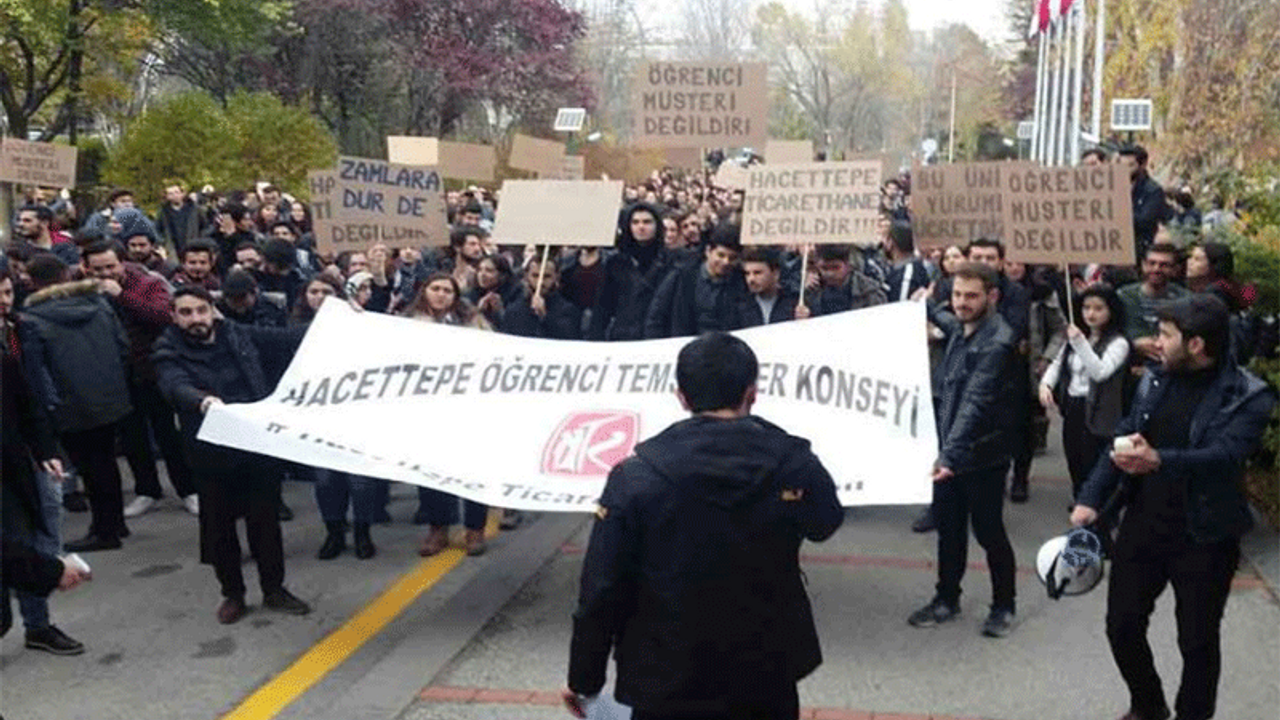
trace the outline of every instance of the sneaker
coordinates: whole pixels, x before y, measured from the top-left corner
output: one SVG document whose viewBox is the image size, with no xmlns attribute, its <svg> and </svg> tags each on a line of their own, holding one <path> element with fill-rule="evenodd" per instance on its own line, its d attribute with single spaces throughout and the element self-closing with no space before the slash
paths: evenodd
<svg viewBox="0 0 1280 720">
<path fill-rule="evenodd" d="M 1000 608 L 993 608 L 983 625 L 982 631 L 982 635 L 986 637 L 997 638 L 1002 638 L 1007 636 L 1011 631 L 1015 613 L 1013 610 Z"/>
<path fill-rule="evenodd" d="M 959 614 L 959 608 L 948 604 L 939 599 L 934 599 L 927 605 L 912 613 L 908 619 L 908 623 L 915 627 L 932 627 L 955 619 Z"/>
<path fill-rule="evenodd" d="M 199 496 L 195 492 L 182 498 L 182 502 L 187 512 L 193 515 L 199 516 Z"/>
<path fill-rule="evenodd" d="M 83 654 L 85 650 L 84 645 L 68 636 L 56 626 L 51 625 L 46 627 L 26 630 L 25 639 L 25 647 L 45 651 L 55 655 L 70 656 Z"/>
<path fill-rule="evenodd" d="M 66 511 L 74 513 L 81 513 L 89 511 L 87 499 L 83 492 L 77 491 L 73 491 L 63 496 L 62 503 L 63 507 Z"/>
<path fill-rule="evenodd" d="M 224 599 L 220 604 L 216 612 L 216 616 L 219 623 L 224 624 L 234 624 L 244 616 L 247 610 L 243 598 L 237 597 L 230 597 Z"/>
<path fill-rule="evenodd" d="M 309 614 L 312 609 L 308 604 L 295 596 L 285 589 L 282 588 L 266 595 L 263 600 L 264 607 L 279 612 L 298 616 Z"/>
<path fill-rule="evenodd" d="M 124 507 L 123 513 L 126 518 L 131 518 L 139 516 L 153 509 L 159 501 L 155 498 L 144 495 L 139 495 Z"/>
</svg>

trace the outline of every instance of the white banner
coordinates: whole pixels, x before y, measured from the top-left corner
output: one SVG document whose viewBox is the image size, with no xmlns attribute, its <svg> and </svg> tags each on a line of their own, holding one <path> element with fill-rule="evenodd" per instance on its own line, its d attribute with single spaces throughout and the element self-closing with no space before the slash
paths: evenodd
<svg viewBox="0 0 1280 720">
<path fill-rule="evenodd" d="M 201 427 L 201 440 L 313 465 L 440 489 L 490 505 L 528 510 L 592 511 L 610 467 L 631 454 L 634 445 L 687 416 L 674 396 L 676 354 L 689 339 L 596 343 L 530 339 L 356 311 L 337 301 L 325 303 L 275 392 L 266 401 L 212 408 Z M 938 450 L 930 387 L 923 304 L 908 302 L 740 331 L 760 360 L 759 396 L 754 413 L 809 441 L 836 481 L 843 505 L 928 503 L 931 497 L 930 472 Z"/>
</svg>

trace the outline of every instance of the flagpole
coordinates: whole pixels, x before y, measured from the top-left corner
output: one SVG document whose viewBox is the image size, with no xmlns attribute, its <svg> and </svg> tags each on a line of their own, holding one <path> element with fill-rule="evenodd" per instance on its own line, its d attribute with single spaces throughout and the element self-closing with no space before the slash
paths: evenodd
<svg viewBox="0 0 1280 720">
<path fill-rule="evenodd" d="M 1056 115 L 1061 91 L 1058 66 L 1061 62 L 1061 54 L 1055 52 L 1059 30 L 1058 23 L 1052 23 L 1047 31 L 1050 35 L 1049 44 L 1050 66 L 1049 70 L 1048 107 L 1046 113 L 1046 117 L 1048 129 L 1048 143 L 1044 151 L 1043 163 L 1047 165 L 1055 165 L 1054 152 L 1058 141 Z"/>
<path fill-rule="evenodd" d="M 1103 93 L 1103 69 L 1105 53 L 1105 32 L 1106 0 L 1098 0 L 1095 33 L 1094 73 L 1092 92 L 1092 106 L 1091 110 L 1092 120 L 1092 134 L 1101 142 L 1101 124 Z"/>
<path fill-rule="evenodd" d="M 1061 31 L 1060 56 L 1060 88 L 1058 114 L 1057 120 L 1058 126 L 1057 143 L 1055 147 L 1055 156 L 1053 165 L 1064 165 L 1067 143 L 1067 125 L 1069 92 L 1070 46 L 1070 35 L 1071 25 L 1068 17 L 1060 16 Z"/>
<path fill-rule="evenodd" d="M 948 163 L 954 163 L 955 135 L 956 109 L 957 81 L 956 67 L 952 64 L 951 83 L 950 114 L 949 128 L 948 153 Z"/>
<path fill-rule="evenodd" d="M 1076 43 L 1075 47 L 1074 92 L 1071 135 L 1071 147 L 1069 164 L 1074 166 L 1080 163 L 1081 144 L 1082 100 L 1083 88 L 1083 68 L 1084 38 L 1087 19 L 1087 15 L 1084 0 L 1078 0 L 1074 3 Z"/>
<path fill-rule="evenodd" d="M 1045 74 L 1047 54 L 1045 33 L 1039 32 L 1039 43 L 1033 124 L 1035 128 L 1032 143 L 1032 160 L 1040 161 L 1041 151 L 1044 142 L 1044 116 Z"/>
</svg>

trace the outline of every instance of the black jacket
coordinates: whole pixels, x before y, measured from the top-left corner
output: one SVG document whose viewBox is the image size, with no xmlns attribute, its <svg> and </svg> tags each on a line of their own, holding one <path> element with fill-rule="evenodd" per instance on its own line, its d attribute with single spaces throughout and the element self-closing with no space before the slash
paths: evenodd
<svg viewBox="0 0 1280 720">
<path fill-rule="evenodd" d="M 239 453 L 196 440 L 203 417 L 199 405 L 208 395 L 223 398 L 235 396 L 252 402 L 266 398 L 279 380 L 272 368 L 284 369 L 296 351 L 306 330 L 305 326 L 283 329 L 252 326 L 220 321 L 215 324 L 216 343 L 226 343 L 237 363 L 236 387 L 227 386 L 224 377 L 213 364 L 217 353 L 214 345 L 193 342 L 176 326 L 169 327 L 156 342 L 152 358 L 158 377 L 159 390 L 177 413 L 186 451 L 193 467 L 226 468 L 241 459 Z"/>
<path fill-rule="evenodd" d="M 1136 262 L 1140 264 L 1148 248 L 1152 243 L 1161 223 L 1166 223 L 1173 219 L 1174 213 L 1172 208 L 1166 200 L 1163 188 L 1143 171 L 1139 178 L 1131 185 L 1131 195 L 1135 242 Z"/>
<path fill-rule="evenodd" d="M 188 241 L 200 236 L 201 230 L 201 215 L 200 208 L 188 197 L 180 208 L 175 209 L 167 202 L 163 205 L 156 217 L 155 224 L 156 229 L 161 237 L 168 242 L 173 250 L 180 251 Z"/>
<path fill-rule="evenodd" d="M 646 318 L 644 335 L 646 339 L 695 336 L 709 331 L 727 331 L 736 329 L 739 302 L 748 292 L 740 272 L 734 270 L 720 282 L 713 304 L 703 304 L 707 297 L 703 289 L 710 287 L 712 281 L 706 274 L 703 263 L 695 263 L 683 267 L 667 276 L 655 293 Z"/>
<path fill-rule="evenodd" d="M 582 310 L 557 290 L 544 296 L 546 315 L 540 318 L 531 308 L 530 301 L 523 293 L 511 304 L 506 307 L 498 327 L 499 332 L 517 336 L 569 340 L 582 340 Z"/>
<path fill-rule="evenodd" d="M 95 280 L 54 284 L 32 294 L 26 299 L 20 322 L 24 365 L 32 390 L 59 432 L 82 431 L 114 423 L 129 414 L 131 407 L 126 377 L 130 345 L 124 330 L 110 302 L 99 294 Z"/>
<path fill-rule="evenodd" d="M 244 325 L 283 328 L 289 323 L 284 307 L 271 300 L 258 295 L 255 299 L 254 305 L 246 311 L 242 312 L 236 310 L 230 306 L 225 297 L 221 298 L 216 304 L 219 311 L 227 320 Z"/>
<path fill-rule="evenodd" d="M 745 297 L 739 299 L 737 318 L 735 329 L 747 328 L 793 320 L 795 319 L 795 310 L 799 299 L 796 293 L 781 287 L 766 323 L 761 308 L 754 295 L 748 292 Z"/>
<path fill-rule="evenodd" d="M 1156 448 L 1161 460 L 1157 474 L 1160 480 L 1186 480 L 1187 531 L 1196 542 L 1209 543 L 1242 536 L 1254 525 L 1247 502 L 1241 490 L 1246 460 L 1258 446 L 1276 400 L 1276 393 L 1261 380 L 1233 363 L 1224 364 L 1193 416 L 1190 427 L 1190 446 L 1184 449 Z M 1145 433 L 1149 419 L 1159 406 L 1168 385 L 1168 375 L 1161 367 L 1153 366 L 1145 373 L 1136 393 L 1130 412 L 1116 427 L 1115 436 Z M 1095 509 L 1102 508 L 1127 476 L 1113 464 L 1108 454 L 1103 453 L 1080 492 L 1079 503 Z"/>
<path fill-rule="evenodd" d="M 605 259 L 605 276 L 597 304 L 592 310 L 589 340 L 636 340 L 644 338 L 645 320 L 655 292 L 669 273 L 676 267 L 675 259 L 665 247 L 662 214 L 658 208 L 638 202 L 620 212 L 618 235 L 616 240 L 617 250 Z M 630 217 L 638 210 L 647 210 L 657 219 L 656 235 L 650 242 L 643 244 L 636 242 L 630 231 Z"/>
<path fill-rule="evenodd" d="M 10 518 L 20 518 L 24 527 L 9 527 L 9 532 L 23 532 L 29 530 L 47 531 L 41 510 L 37 477 L 33 470 L 33 460 L 45 460 L 57 457 L 54 433 L 47 417 L 40 409 L 23 374 L 18 357 L 6 349 L 2 351 L 2 366 L 0 370 L 0 395 L 3 399 L 3 415 L 0 421 L 0 444 L 3 450 L 0 480 L 3 484 L 0 494 L 0 506 Z"/>
<path fill-rule="evenodd" d="M 1012 413 L 1008 411 L 1016 370 L 1014 362 L 1016 340 L 1012 330 L 999 313 L 989 313 L 969 338 L 965 337 L 962 323 L 953 315 L 940 310 L 931 300 L 928 304 L 928 319 L 946 335 L 947 347 L 943 362 L 935 373 L 935 396 L 938 410 L 937 419 L 940 445 L 939 464 L 959 473 L 995 467 L 1008 463 L 1011 457 Z"/>
<path fill-rule="evenodd" d="M 636 455 L 614 467 L 602 495 L 583 568 L 579 602 L 574 618 L 568 685 L 575 692 L 591 695 L 603 688 L 611 648 L 617 665 L 616 697 L 624 703 L 648 712 L 693 715 L 723 713 L 728 702 L 771 697 L 821 664 L 819 643 L 799 566 L 798 553 L 802 540 L 824 541 L 844 519 L 833 481 L 804 441 L 757 417 L 732 420 L 693 418 L 675 424 L 636 448 Z"/>
</svg>

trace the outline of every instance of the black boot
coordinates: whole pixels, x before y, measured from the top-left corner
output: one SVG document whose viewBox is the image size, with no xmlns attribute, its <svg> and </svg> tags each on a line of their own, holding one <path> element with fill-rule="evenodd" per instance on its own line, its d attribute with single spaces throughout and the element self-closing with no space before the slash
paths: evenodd
<svg viewBox="0 0 1280 720">
<path fill-rule="evenodd" d="M 371 539 L 370 532 L 370 524 L 357 522 L 353 526 L 354 554 L 360 560 L 372 558 L 376 553 L 376 549 Z"/>
<path fill-rule="evenodd" d="M 344 523 L 340 521 L 336 522 L 326 522 L 326 526 L 328 533 L 326 538 L 317 554 L 318 559 L 323 560 L 329 560 L 337 557 L 346 547 Z"/>
</svg>

